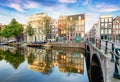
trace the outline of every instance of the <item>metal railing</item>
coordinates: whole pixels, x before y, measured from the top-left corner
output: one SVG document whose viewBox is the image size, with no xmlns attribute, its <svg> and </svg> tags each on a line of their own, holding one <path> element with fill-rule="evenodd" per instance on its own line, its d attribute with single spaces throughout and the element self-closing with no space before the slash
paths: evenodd
<svg viewBox="0 0 120 82">
<path fill-rule="evenodd" d="M 114 42 L 110 42 L 106 40 L 105 42 L 105 40 L 103 41 L 104 40 L 100 41 L 100 42 L 104 42 L 105 44 L 103 46 L 103 43 L 99 43 L 101 44 L 101 48 L 104 49 L 106 55 L 109 51 L 111 55 L 111 62 L 114 62 L 115 64 L 114 72 L 113 77 L 119 79 L 120 79 L 120 75 L 119 66 L 120 52 L 120 46 L 119 48 L 115 46 L 115 43 Z"/>
</svg>

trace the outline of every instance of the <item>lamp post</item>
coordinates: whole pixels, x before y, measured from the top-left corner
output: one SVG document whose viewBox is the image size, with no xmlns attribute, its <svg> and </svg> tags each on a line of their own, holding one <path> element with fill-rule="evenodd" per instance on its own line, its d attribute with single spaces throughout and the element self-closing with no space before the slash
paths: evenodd
<svg viewBox="0 0 120 82">
<path fill-rule="evenodd" d="M 109 53 L 107 52 L 108 48 L 107 49 L 108 43 L 107 39 L 105 42 L 105 54 Z"/>
</svg>

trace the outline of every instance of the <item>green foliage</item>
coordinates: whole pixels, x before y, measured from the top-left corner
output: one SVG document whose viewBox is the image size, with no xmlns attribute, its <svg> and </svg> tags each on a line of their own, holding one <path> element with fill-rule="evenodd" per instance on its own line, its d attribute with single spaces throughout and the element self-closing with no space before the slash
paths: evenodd
<svg viewBox="0 0 120 82">
<path fill-rule="evenodd" d="M 2 30 L 0 26 L 0 37 L 2 34 Z"/>
<path fill-rule="evenodd" d="M 27 34 L 32 37 L 34 35 L 34 31 L 31 25 L 28 25 L 27 28 Z"/>
<path fill-rule="evenodd" d="M 6 38 L 13 37 L 17 38 L 17 37 L 23 33 L 23 28 L 22 24 L 20 24 L 13 18 L 9 24 L 5 26 L 5 27 L 1 35 Z"/>
<path fill-rule="evenodd" d="M 5 27 L 2 32 L 1 35 L 6 38 L 8 38 L 12 36 L 12 29 L 9 28 L 9 26 L 5 26 Z"/>
<path fill-rule="evenodd" d="M 50 32 L 51 34 L 51 26 L 50 28 L 51 18 L 49 17 L 44 17 L 43 21 L 44 23 L 44 30 L 43 31 L 46 37 L 47 40 L 49 37 Z"/>
<path fill-rule="evenodd" d="M 76 21 L 74 20 L 70 20 L 70 17 L 67 17 L 66 22 L 67 20 L 67 29 L 69 32 L 73 32 L 75 29 Z"/>
<path fill-rule="evenodd" d="M 35 59 L 35 58 L 34 54 L 31 53 L 28 57 L 28 64 L 33 64 L 33 63 Z"/>
<path fill-rule="evenodd" d="M 24 59 L 24 55 L 20 54 L 17 50 L 16 53 L 13 53 L 9 51 L 10 50 L 4 51 L 0 50 L 0 60 L 5 59 L 3 60 L 7 60 L 5 61 L 10 63 L 8 64 L 11 64 L 16 70 L 23 61 L 24 63 L 25 57 Z"/>
</svg>

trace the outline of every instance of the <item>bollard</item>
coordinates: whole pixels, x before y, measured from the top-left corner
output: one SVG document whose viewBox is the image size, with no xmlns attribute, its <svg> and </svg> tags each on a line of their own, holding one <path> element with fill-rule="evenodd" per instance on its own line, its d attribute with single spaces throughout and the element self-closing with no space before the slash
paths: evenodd
<svg viewBox="0 0 120 82">
<path fill-rule="evenodd" d="M 120 55 L 119 50 L 120 52 L 120 49 L 115 49 L 115 50 L 117 57 L 116 55 L 115 57 L 116 61 L 115 62 L 115 67 L 113 77 L 119 79 L 120 79 L 120 75 L 119 66 L 119 58 L 117 56 L 119 56 Z"/>
<path fill-rule="evenodd" d="M 106 41 L 105 48 L 105 54 L 109 53 L 107 52 L 108 48 L 107 49 L 108 41 Z"/>
<path fill-rule="evenodd" d="M 112 43 L 112 51 L 111 58 L 111 62 L 115 62 L 114 56 L 113 52 L 114 54 L 114 48 L 115 50 L 114 43 Z"/>
<path fill-rule="evenodd" d="M 101 49 L 101 40 L 99 38 L 99 49 Z"/>
</svg>

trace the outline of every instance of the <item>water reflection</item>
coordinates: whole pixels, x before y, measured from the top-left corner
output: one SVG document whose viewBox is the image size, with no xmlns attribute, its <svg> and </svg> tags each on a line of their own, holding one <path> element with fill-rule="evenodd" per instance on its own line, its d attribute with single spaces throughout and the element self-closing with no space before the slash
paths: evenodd
<svg viewBox="0 0 120 82">
<path fill-rule="evenodd" d="M 68 51 L 70 52 L 65 51 L 67 52 L 63 51 L 59 50 L 60 51 L 56 50 L 48 50 L 38 49 L 33 48 L 29 49 L 31 53 L 30 53 L 28 57 L 29 69 L 31 69 L 35 71 L 41 72 L 45 74 L 49 74 L 52 73 L 52 67 L 57 66 L 58 66 L 59 70 L 59 71 L 64 72 L 68 72 L 69 74 L 72 73 L 79 73 L 83 74 L 84 72 L 84 58 L 82 54 L 78 52 L 72 52 Z"/>
<path fill-rule="evenodd" d="M 4 59 L 5 61 L 6 59 L 6 63 L 7 62 L 13 66 L 15 70 L 16 69 L 17 69 L 22 62 L 24 62 L 25 58 L 24 59 L 24 55 L 22 55 L 19 51 L 21 50 L 17 49 L 12 49 L 12 52 L 8 49 L 4 51 L 2 50 L 0 50 L 0 61 Z"/>
<path fill-rule="evenodd" d="M 83 57 L 84 50 L 81 54 L 81 50 L 80 53 L 77 49 L 77 51 L 66 49 L 43 49 L 27 47 L 23 48 L 5 47 L 4 45 L 4 47 L 0 47 L 0 63 L 2 59 L 3 60 L 4 60 L 14 67 L 14 69 L 18 69 L 20 65 L 21 64 L 25 62 L 23 61 L 27 61 L 27 65 L 25 64 L 27 67 L 26 71 L 25 73 L 30 74 L 29 76 L 32 77 L 37 80 L 36 82 L 41 82 L 41 79 L 39 78 L 34 78 L 38 75 L 31 75 L 34 74 L 33 72 L 37 73 L 41 73 L 40 74 L 41 77 L 46 79 L 46 78 L 44 75 L 51 75 L 49 76 L 51 77 L 47 78 L 49 80 L 47 80 L 43 82 L 48 82 L 50 79 L 50 82 L 65 82 L 71 79 L 74 79 L 69 82 L 77 81 L 75 82 L 83 81 L 88 82 L 88 78 L 87 81 L 85 78 L 87 78 L 86 76 L 82 77 L 81 79 L 79 75 L 76 74 L 84 75 L 85 73 L 85 69 L 87 69 L 83 66 L 85 66 L 84 55 Z M 78 76 L 73 78 L 71 78 L 71 74 L 72 75 L 75 74 Z M 56 81 L 53 80 L 53 77 L 56 77 Z M 31 70 L 32 72 L 28 72 L 28 70 Z M 59 79 L 60 76 L 63 79 Z M 33 81 L 31 80 L 30 82 L 35 82 Z M 67 74 L 67 77 L 64 75 Z M 24 77 L 20 79 L 24 79 Z M 23 75 L 25 74 L 20 73 Z M 19 68 L 18 72 L 20 70 Z M 18 82 L 20 82 L 19 80 Z M 24 82 L 26 82 L 25 80 Z M 87 76 L 87 73 L 86 74 Z M 70 78 L 67 78 L 68 77 Z"/>
</svg>

